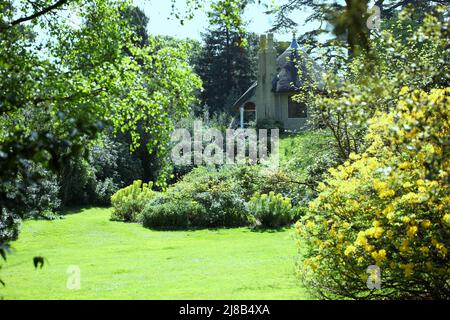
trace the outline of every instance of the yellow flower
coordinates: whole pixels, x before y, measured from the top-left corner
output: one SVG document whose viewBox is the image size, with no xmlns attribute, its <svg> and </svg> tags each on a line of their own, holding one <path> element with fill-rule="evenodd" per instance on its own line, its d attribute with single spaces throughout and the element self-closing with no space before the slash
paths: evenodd
<svg viewBox="0 0 450 320">
<path fill-rule="evenodd" d="M 357 260 L 358 265 L 362 265 L 364 261 L 364 258 L 362 257 L 358 257 Z"/>
<path fill-rule="evenodd" d="M 400 164 L 399 167 L 400 169 L 405 170 L 403 169 L 408 169 L 411 165 L 411 163 L 409 162 L 404 162 Z"/>
<path fill-rule="evenodd" d="M 424 246 L 420 248 L 420 250 L 424 256 L 428 256 L 429 252 L 429 248 L 428 247 L 424 247 Z"/>
<path fill-rule="evenodd" d="M 386 251 L 383 249 L 382 249 L 377 252 L 375 251 L 371 253 L 372 258 L 375 260 L 377 265 L 381 264 L 386 258 Z"/>
<path fill-rule="evenodd" d="M 388 198 L 393 196 L 395 195 L 395 191 L 394 190 L 386 189 L 388 190 L 383 190 L 379 192 L 379 195 L 380 199 Z"/>
<path fill-rule="evenodd" d="M 393 212 L 389 212 L 386 216 L 390 223 L 392 223 L 395 217 L 395 214 Z"/>
<path fill-rule="evenodd" d="M 436 248 L 440 254 L 444 257 L 447 255 L 448 251 L 444 244 L 440 243 L 435 244 Z"/>
<path fill-rule="evenodd" d="M 315 227 L 315 223 L 313 221 L 309 220 L 308 220 L 306 224 L 306 227 L 309 229 L 314 229 Z"/>
<path fill-rule="evenodd" d="M 410 263 L 406 264 L 403 264 L 402 267 L 404 270 L 405 277 L 410 277 L 412 275 L 414 267 L 414 264 Z"/>
<path fill-rule="evenodd" d="M 370 245 L 368 244 L 364 246 L 364 250 L 369 253 L 371 252 L 376 248 L 372 245 Z"/>
<path fill-rule="evenodd" d="M 416 226 L 412 226 L 408 228 L 407 232 L 407 236 L 410 238 L 414 238 L 416 235 L 418 231 L 418 227 Z"/>
<path fill-rule="evenodd" d="M 429 220 L 425 220 L 421 223 L 423 227 L 423 228 L 428 229 L 431 227 L 431 221 Z"/>
<path fill-rule="evenodd" d="M 413 186 L 413 184 L 409 182 L 405 182 L 403 185 L 403 188 L 407 189 Z"/>
<path fill-rule="evenodd" d="M 407 86 L 403 86 L 400 90 L 399 94 L 402 95 L 406 95 L 409 91 L 409 87 Z"/>
<path fill-rule="evenodd" d="M 374 233 L 374 228 L 370 228 L 366 230 L 364 231 L 366 232 L 364 232 L 366 236 L 372 237 Z"/>
<path fill-rule="evenodd" d="M 422 186 L 418 188 L 418 191 L 421 193 L 426 193 L 427 192 L 427 188 L 426 188 Z"/>
<path fill-rule="evenodd" d="M 395 207 L 391 204 L 389 204 L 383 211 L 384 214 L 387 215 L 390 213 L 393 213 L 395 211 Z"/>
<path fill-rule="evenodd" d="M 404 240 L 399 248 L 400 252 L 405 253 L 409 251 L 410 249 L 409 245 L 409 241 L 408 240 Z"/>
<path fill-rule="evenodd" d="M 313 201 L 308 204 L 310 205 L 308 205 L 311 210 L 314 210 L 318 208 L 318 206 L 316 202 L 317 201 Z"/>
<path fill-rule="evenodd" d="M 356 247 L 352 245 L 351 245 L 347 247 L 344 252 L 345 255 L 348 256 L 355 253 L 356 251 Z"/>
<path fill-rule="evenodd" d="M 447 224 L 447 226 L 450 226 L 450 214 L 447 213 L 447 215 L 446 213 L 442 219 L 443 222 Z"/>
<path fill-rule="evenodd" d="M 355 242 L 356 245 L 361 246 L 366 246 L 367 244 L 367 238 L 365 237 L 365 233 L 362 231 L 361 230 L 358 234 L 357 238 Z"/>
<path fill-rule="evenodd" d="M 352 160 L 356 160 L 360 159 L 360 156 L 352 152 L 349 156 L 350 159 Z"/>
<path fill-rule="evenodd" d="M 374 232 L 373 237 L 377 239 L 379 239 L 382 235 L 384 231 L 385 230 L 381 227 L 376 227 L 375 229 L 374 227 Z"/>
</svg>

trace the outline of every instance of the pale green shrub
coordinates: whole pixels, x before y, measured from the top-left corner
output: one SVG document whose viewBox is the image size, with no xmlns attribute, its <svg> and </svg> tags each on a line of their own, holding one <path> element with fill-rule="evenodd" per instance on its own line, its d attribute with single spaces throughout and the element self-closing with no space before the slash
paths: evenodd
<svg viewBox="0 0 450 320">
<path fill-rule="evenodd" d="M 113 220 L 131 222 L 135 222 L 147 203 L 158 193 L 152 190 L 153 183 L 144 183 L 140 180 L 135 180 L 133 184 L 116 192 L 111 198 L 111 202 L 114 208 L 111 219 Z"/>
</svg>

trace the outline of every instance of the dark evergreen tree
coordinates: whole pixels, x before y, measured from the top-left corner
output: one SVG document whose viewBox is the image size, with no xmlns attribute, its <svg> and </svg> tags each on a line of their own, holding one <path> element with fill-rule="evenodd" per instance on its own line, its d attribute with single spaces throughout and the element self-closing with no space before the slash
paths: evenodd
<svg viewBox="0 0 450 320">
<path fill-rule="evenodd" d="M 229 107 L 239 95 L 244 93 L 256 78 L 257 64 L 258 38 L 256 34 L 247 33 L 240 28 L 234 27 L 224 18 L 225 13 L 216 6 L 210 14 L 210 29 L 202 35 L 205 45 L 196 63 L 196 71 L 203 81 L 204 90 L 202 94 L 202 100 L 209 108 L 210 113 L 225 111 L 230 111 Z"/>
</svg>

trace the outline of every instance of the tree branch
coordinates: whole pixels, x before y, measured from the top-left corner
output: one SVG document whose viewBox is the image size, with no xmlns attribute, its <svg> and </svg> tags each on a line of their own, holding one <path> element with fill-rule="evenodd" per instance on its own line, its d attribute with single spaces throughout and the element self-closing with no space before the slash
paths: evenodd
<svg viewBox="0 0 450 320">
<path fill-rule="evenodd" d="M 49 6 L 42 9 L 42 10 L 38 11 L 33 14 L 29 16 L 23 17 L 13 21 L 6 26 L 7 27 L 0 28 L 0 31 L 11 28 L 24 22 L 32 20 L 48 13 L 68 3 L 69 0 L 58 0 L 57 2 Z"/>
</svg>

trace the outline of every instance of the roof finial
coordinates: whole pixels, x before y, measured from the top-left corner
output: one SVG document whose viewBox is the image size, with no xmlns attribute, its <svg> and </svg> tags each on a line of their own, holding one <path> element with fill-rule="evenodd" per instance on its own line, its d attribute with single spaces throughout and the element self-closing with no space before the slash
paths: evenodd
<svg viewBox="0 0 450 320">
<path fill-rule="evenodd" d="M 293 35 L 293 39 L 290 46 L 291 49 L 298 49 L 299 47 L 298 42 L 297 44 L 296 33 L 294 30 Z"/>
</svg>

